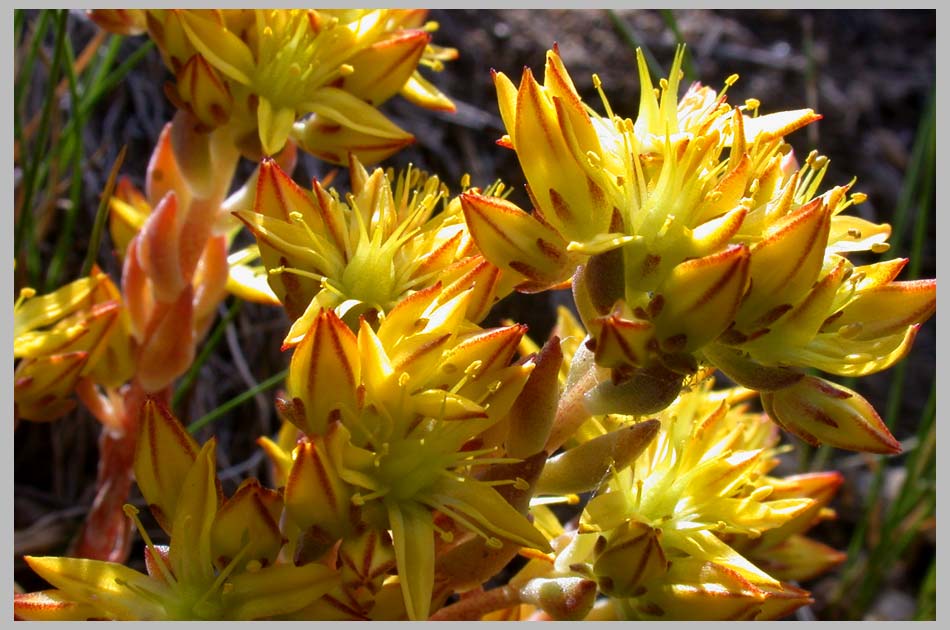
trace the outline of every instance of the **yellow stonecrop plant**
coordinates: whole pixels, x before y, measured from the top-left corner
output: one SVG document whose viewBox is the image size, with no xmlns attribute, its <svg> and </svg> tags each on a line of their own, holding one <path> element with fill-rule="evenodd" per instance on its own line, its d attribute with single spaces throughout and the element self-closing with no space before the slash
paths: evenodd
<svg viewBox="0 0 950 630">
<path fill-rule="evenodd" d="M 384 316 L 400 300 L 440 282 L 444 287 L 444 300 L 474 286 L 476 290 L 469 302 L 468 320 L 476 322 L 484 318 L 493 304 L 511 290 L 511 281 L 481 255 L 466 228 L 458 198 L 450 199 L 447 187 L 438 178 L 409 167 L 398 174 L 378 168 L 370 173 L 352 156 L 349 169 L 351 192 L 342 198 L 338 191 L 315 182 L 311 193 L 299 187 L 274 161 L 264 160 L 259 170 L 252 209 L 234 212 L 256 237 L 263 264 L 268 271 L 270 286 L 294 321 L 286 343 L 296 343 L 321 308 L 332 308 L 354 328 L 360 314 L 374 320 Z M 502 192 L 500 184 L 491 188 Z"/>
<path fill-rule="evenodd" d="M 425 22 L 425 10 L 367 9 L 333 10 L 231 9 L 191 10 L 190 9 L 92 10 L 90 16 L 106 29 L 126 34 L 148 32 L 176 79 L 165 92 L 181 110 L 189 113 L 203 130 L 226 128 L 230 139 L 251 159 L 278 154 L 291 136 L 307 151 L 329 161 L 345 165 L 349 152 L 370 163 L 384 158 L 413 141 L 413 137 L 388 120 L 376 107 L 398 93 L 417 105 L 430 109 L 454 111 L 454 105 L 419 73 L 419 65 L 441 70 L 443 61 L 456 58 L 456 50 L 430 45 L 431 34 L 438 25 Z"/>
<path fill-rule="evenodd" d="M 808 442 L 890 454 L 900 448 L 876 413 L 857 393 L 804 373 L 808 367 L 843 376 L 863 376 L 889 367 L 906 354 L 920 325 L 935 312 L 936 281 L 894 282 L 906 259 L 856 266 L 845 257 L 851 252 L 884 251 L 891 227 L 841 213 L 865 198 L 845 185 L 817 194 L 828 160 L 812 153 L 800 169 L 784 136 L 820 118 L 810 109 L 759 115 L 759 101 L 729 107 L 724 94 L 696 83 L 677 101 L 683 49 L 679 49 L 669 76 L 655 89 L 642 54 L 638 54 L 641 97 L 636 121 L 616 116 L 604 98 L 607 116 L 598 115 L 582 102 L 555 48 L 548 53 L 543 86 L 526 69 L 519 88 L 501 73 L 495 75 L 500 110 L 508 132 L 502 142 L 516 151 L 525 173 L 534 210 L 530 215 L 509 202 L 476 193 L 462 194 L 463 210 L 475 240 L 490 262 L 522 274 L 521 291 L 535 291 L 571 283 L 597 367 L 610 369 L 613 389 L 605 388 L 591 411 L 623 411 L 625 403 L 646 414 L 664 409 L 679 392 L 684 379 L 705 364 L 715 366 L 740 383 L 761 392 L 776 421 Z"/>
<path fill-rule="evenodd" d="M 722 92 L 696 83 L 679 98 L 683 49 L 656 88 L 638 51 L 641 97 L 635 121 L 584 104 L 555 47 L 547 55 L 543 84 L 526 68 L 518 87 L 502 73 L 493 74 L 506 133 L 499 143 L 516 152 L 528 185 L 531 213 L 513 204 L 500 181 L 480 190 L 465 177 L 456 196 L 440 178 L 416 168 L 368 168 L 413 140 L 376 108 L 398 93 L 426 109 L 453 110 L 452 102 L 418 73 L 421 65 L 438 71 L 456 50 L 433 45 L 424 9 L 91 10 L 97 24 L 122 34 L 148 33 L 174 77 L 165 90 L 179 111 L 157 140 L 142 192 L 123 179 L 112 193 L 110 233 L 123 270 L 121 290 L 100 269 L 42 297 L 24 288 L 14 306 L 15 418 L 44 422 L 73 408 L 72 393 L 105 425 L 96 503 L 74 557 L 28 556 L 25 562 L 53 588 L 14 596 L 16 617 L 39 620 L 562 620 L 781 619 L 814 600 L 800 584 L 833 569 L 845 555 L 806 535 L 815 524 L 835 517 L 832 500 L 844 477 L 835 471 L 781 475 L 782 428 L 809 443 L 874 453 L 897 454 L 900 444 L 865 398 L 813 372 L 856 378 L 886 369 L 903 358 L 935 306 L 936 280 L 896 281 L 906 259 L 857 265 L 848 255 L 886 252 L 890 228 L 846 213 L 865 198 L 848 184 L 820 192 L 828 161 L 813 151 L 800 164 L 784 137 L 821 118 L 810 109 L 763 114 L 756 99 L 732 107 Z M 281 430 L 256 441 L 270 461 L 270 487 L 249 476 L 227 498 L 217 471 L 217 439 L 198 443 L 170 410 L 171 385 L 190 367 L 225 293 L 283 308 L 289 320 L 281 349 L 290 356 L 285 385 L 275 399 Z M 487 324 L 493 306 L 514 291 L 536 293 L 571 287 L 578 317 L 562 306 L 547 342 L 537 346 L 520 323 Z M 348 168 L 348 190 L 334 187 L 332 174 L 305 190 L 293 179 L 298 149 Z M 150 514 L 169 541 L 156 545 L 128 499 L 132 473 Z M 145 543 L 145 573 L 125 566 L 133 526 Z M 259 163 L 246 180 L 234 181 L 241 155 Z M 255 241 L 230 253 L 245 226 Z M 524 566 L 488 588 L 520 556 Z M 717 370 L 736 384 L 716 385 Z"/>
</svg>

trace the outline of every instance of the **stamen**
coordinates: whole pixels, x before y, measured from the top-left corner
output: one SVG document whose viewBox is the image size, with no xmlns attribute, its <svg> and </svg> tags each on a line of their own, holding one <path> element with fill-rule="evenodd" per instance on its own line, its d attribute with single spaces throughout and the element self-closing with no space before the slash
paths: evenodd
<svg viewBox="0 0 950 630">
<path fill-rule="evenodd" d="M 325 276 L 297 268 L 282 265 L 268 270 L 269 275 L 277 275 L 283 273 L 288 273 L 308 278 L 322 283 L 325 279 Z"/>
<path fill-rule="evenodd" d="M 580 502 L 580 497 L 575 494 L 570 494 L 566 495 L 537 497 L 531 497 L 529 504 L 532 507 L 543 505 L 553 505 L 557 504 L 576 505 Z"/>
<path fill-rule="evenodd" d="M 368 502 L 384 496 L 387 494 L 388 490 L 381 490 L 362 495 L 357 493 L 351 496 L 351 503 L 356 506 L 361 506 Z"/>
<path fill-rule="evenodd" d="M 146 549 L 151 555 L 167 584 L 171 585 L 175 583 L 175 579 L 166 564 L 163 558 L 156 548 L 138 517 L 139 511 L 136 507 L 130 504 L 124 504 L 122 508 L 124 512 L 133 522 L 135 526 L 146 545 Z"/>
<path fill-rule="evenodd" d="M 437 525 L 433 522 L 432 526 L 434 530 L 438 533 L 443 542 L 449 543 L 453 542 L 454 538 L 454 534 L 451 532 L 443 529 Z"/>
<path fill-rule="evenodd" d="M 615 117 L 602 87 L 602 82 L 598 74 L 593 74 L 592 78 L 595 90 L 597 91 L 600 97 L 606 113 L 607 113 L 608 118 L 612 119 Z"/>
<path fill-rule="evenodd" d="M 221 572 L 212 584 L 195 603 L 194 606 L 196 608 L 206 601 L 210 595 L 220 589 L 229 575 L 231 574 L 238 565 L 239 562 L 249 550 L 252 543 L 248 540 L 235 556 Z"/>
<path fill-rule="evenodd" d="M 14 307 L 14 312 L 18 309 L 24 300 L 34 297 L 36 294 L 36 290 L 30 287 L 25 287 L 20 290 L 18 299 L 16 301 Z"/>
</svg>

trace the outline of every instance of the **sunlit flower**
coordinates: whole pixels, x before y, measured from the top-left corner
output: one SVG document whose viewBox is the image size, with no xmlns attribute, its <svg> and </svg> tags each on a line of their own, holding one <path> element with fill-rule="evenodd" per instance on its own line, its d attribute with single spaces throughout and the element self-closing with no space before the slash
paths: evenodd
<svg viewBox="0 0 950 630">
<path fill-rule="evenodd" d="M 418 73 L 419 65 L 439 70 L 443 61 L 456 58 L 456 50 L 430 45 L 431 33 L 438 25 L 425 21 L 425 11 L 388 9 L 314 10 L 243 9 L 239 10 L 151 10 L 135 12 L 93 11 L 92 16 L 102 27 L 127 34 L 147 30 L 177 80 L 165 91 L 180 109 L 189 113 L 204 132 L 227 126 L 232 141 L 251 159 L 280 152 L 292 133 L 301 146 L 322 158 L 344 164 L 350 151 L 366 162 L 380 160 L 412 141 L 413 137 L 392 123 L 375 108 L 399 92 L 418 106 L 454 111 L 454 105 Z"/>
<path fill-rule="evenodd" d="M 757 99 L 732 108 L 722 93 L 694 83 L 677 102 L 683 50 L 678 51 L 670 74 L 655 90 L 642 54 L 637 53 L 642 96 L 636 121 L 616 116 L 604 98 L 606 117 L 583 104 L 555 49 L 548 53 L 543 86 L 526 69 L 518 88 L 504 74 L 495 74 L 500 110 L 508 133 L 501 142 L 516 150 L 527 179 L 535 212 L 528 215 L 509 202 L 471 192 L 462 194 L 462 208 L 475 240 L 490 261 L 523 277 L 519 290 L 536 291 L 572 282 L 576 304 L 591 338 L 586 342 L 598 365 L 610 369 L 615 393 L 598 397 L 625 400 L 634 407 L 602 410 L 646 414 L 661 409 L 676 396 L 683 381 L 703 363 L 713 364 L 741 384 L 765 392 L 793 386 L 809 367 L 840 375 L 859 376 L 887 368 L 907 354 L 919 325 L 934 313 L 936 281 L 893 282 L 903 261 L 857 267 L 845 258 L 851 252 L 886 250 L 890 227 L 842 214 L 866 196 L 850 192 L 851 184 L 817 194 L 828 160 L 813 152 L 799 169 L 784 136 L 820 118 L 809 109 L 760 115 Z M 873 444 L 849 439 L 843 431 L 824 431 L 820 441 L 844 448 L 895 452 L 896 442 L 867 412 L 861 421 L 881 436 Z M 792 399 L 801 388 L 782 394 Z"/>
<path fill-rule="evenodd" d="M 76 406 L 72 397 L 80 378 L 87 377 L 105 384 L 121 383 L 131 375 L 132 367 L 131 349 L 128 342 L 128 314 L 123 307 L 118 290 L 105 273 L 95 268 L 90 276 L 76 280 L 48 294 L 37 297 L 33 289 L 23 289 L 14 306 L 14 358 L 17 362 L 14 374 L 14 408 L 16 417 L 31 420 L 54 420 Z"/>
<path fill-rule="evenodd" d="M 437 525 L 433 510 L 483 537 L 489 546 L 501 546 L 503 540 L 541 549 L 548 543 L 492 486 L 502 483 L 525 485 L 525 480 L 480 481 L 476 472 L 480 467 L 511 462 L 498 447 L 487 446 L 481 436 L 504 419 L 532 371 L 533 362 L 510 364 L 525 329 L 520 325 L 484 330 L 464 323 L 472 291 L 465 291 L 443 303 L 437 300 L 442 288 L 438 283 L 397 303 L 375 331 L 364 318 L 355 334 L 330 310 L 321 310 L 295 350 L 288 378 L 288 401 L 282 404 L 284 415 L 307 435 L 318 437 L 329 432 L 341 437 L 316 448 L 313 461 L 336 462 L 340 487 L 353 488 L 351 499 L 372 522 L 374 513 L 391 530 L 399 578 L 409 619 L 427 618 L 435 573 L 435 532 L 450 540 L 451 532 Z M 332 531 L 348 517 L 344 504 L 312 518 L 324 531 Z M 308 451 L 299 446 L 290 479 Z M 339 497 L 340 490 L 322 493 Z"/>
<path fill-rule="evenodd" d="M 312 193 L 299 188 L 273 161 L 266 160 L 261 164 L 253 210 L 235 213 L 256 236 L 264 264 L 270 272 L 270 284 L 292 319 L 298 320 L 288 335 L 287 343 L 297 343 L 321 308 L 333 308 L 353 329 L 360 314 L 372 318 L 385 315 L 400 300 L 441 280 L 447 298 L 475 286 L 468 315 L 471 322 L 482 319 L 499 296 L 507 292 L 500 271 L 483 259 L 468 233 L 457 199 L 449 200 L 446 186 L 436 177 L 411 168 L 398 174 L 377 168 L 370 174 L 354 157 L 350 164 L 351 193 L 343 200 L 338 193 L 315 182 Z"/>
<path fill-rule="evenodd" d="M 65 557 L 26 557 L 27 563 L 57 590 L 15 596 L 15 613 L 25 619 L 69 618 L 74 619 L 152 620 L 263 619 L 295 611 L 327 592 L 336 581 L 335 571 L 317 562 L 298 565 L 273 562 L 282 543 L 275 522 L 280 509 L 280 496 L 252 482 L 243 484 L 231 499 L 221 504 L 215 470 L 214 438 L 200 448 L 160 403 L 148 401 L 143 412 L 143 440 L 139 443 L 136 466 L 142 492 L 148 504 L 161 505 L 159 521 L 172 537 L 168 547 L 154 545 L 139 522 L 136 508 L 127 505 L 126 512 L 136 523 L 146 543 L 146 575 L 116 563 Z"/>
</svg>

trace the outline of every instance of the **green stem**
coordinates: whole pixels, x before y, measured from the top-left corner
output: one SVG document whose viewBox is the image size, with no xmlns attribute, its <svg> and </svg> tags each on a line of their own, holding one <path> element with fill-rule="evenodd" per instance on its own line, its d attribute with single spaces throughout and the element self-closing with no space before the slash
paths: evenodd
<svg viewBox="0 0 950 630">
<path fill-rule="evenodd" d="M 91 271 L 97 257 L 105 224 L 109 214 L 108 210 L 118 173 L 124 159 L 127 147 L 125 144 L 120 151 L 112 168 L 101 196 L 94 223 L 85 260 L 79 277 L 87 276 Z"/>
<path fill-rule="evenodd" d="M 270 389 L 280 383 L 287 375 L 289 370 L 285 369 L 280 372 L 267 379 L 256 386 L 242 393 L 228 401 L 199 419 L 188 425 L 187 430 L 193 434 L 208 424 L 216 420 L 234 408 L 253 397 L 259 393 Z"/>
<path fill-rule="evenodd" d="M 664 76 L 664 70 L 653 55 L 649 48 L 640 44 L 632 30 L 622 20 L 615 10 L 609 9 L 607 13 L 615 29 L 621 37 L 633 50 L 640 49 L 643 54 L 652 75 L 656 77 Z"/>
<path fill-rule="evenodd" d="M 83 153 L 78 148 L 82 146 L 82 130 L 85 120 L 77 111 L 79 101 L 77 79 L 74 69 L 75 60 L 71 44 L 67 40 L 66 45 L 67 62 L 65 67 L 70 97 L 70 109 L 77 119 L 73 129 L 73 138 L 77 149 L 72 152 L 71 159 L 70 206 L 66 212 L 50 263 L 46 275 L 45 291 L 49 292 L 59 285 L 68 248 L 72 244 L 76 221 L 81 204 L 83 165 Z"/>
<path fill-rule="evenodd" d="M 673 33 L 676 40 L 677 44 L 687 44 L 678 26 L 678 23 L 671 9 L 663 9 L 660 12 L 666 25 Z M 685 80 L 687 84 L 691 83 L 695 80 L 696 76 L 691 53 L 688 47 L 686 47 L 683 58 L 682 65 Z"/>
<path fill-rule="evenodd" d="M 57 14 L 55 44 L 44 103 L 36 139 L 32 146 L 33 159 L 26 162 L 23 174 L 23 195 L 20 210 L 20 220 L 15 228 L 14 241 L 14 257 L 25 247 L 27 256 L 27 271 L 31 284 L 37 284 L 40 265 L 38 249 L 30 238 L 28 243 L 24 243 L 25 237 L 32 230 L 34 217 L 32 205 L 39 182 L 40 163 L 46 155 L 46 145 L 48 141 L 52 111 L 56 102 L 55 91 L 63 56 L 68 10 L 62 10 Z M 20 145 L 21 155 L 27 152 L 27 147 Z"/>
</svg>

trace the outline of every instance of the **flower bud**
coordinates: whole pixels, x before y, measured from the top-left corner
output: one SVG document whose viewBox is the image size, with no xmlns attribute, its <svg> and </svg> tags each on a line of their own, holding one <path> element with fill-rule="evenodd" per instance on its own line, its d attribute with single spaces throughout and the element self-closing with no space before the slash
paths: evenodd
<svg viewBox="0 0 950 630">
<path fill-rule="evenodd" d="M 529 581 L 519 590 L 522 601 L 538 606 L 555 620 L 562 621 L 578 621 L 583 619 L 592 608 L 597 595 L 597 586 L 594 581 L 579 577 L 560 577 L 556 578 L 536 578 Z"/>
<path fill-rule="evenodd" d="M 599 436 L 570 449 L 548 461 L 538 482 L 537 492 L 541 494 L 579 494 L 595 489 L 610 473 L 611 469 L 620 470 L 624 468 L 644 451 L 659 429 L 660 425 L 659 420 L 646 420 Z"/>
<path fill-rule="evenodd" d="M 869 402 L 852 390 L 817 377 L 806 376 L 794 385 L 772 392 L 764 392 L 761 396 L 763 406 L 773 421 L 813 446 L 823 443 L 842 449 L 887 454 L 895 454 L 901 451 L 900 443 L 895 439 Z"/>
<path fill-rule="evenodd" d="M 609 414 L 640 415 L 655 413 L 665 409 L 679 394 L 682 387 L 683 375 L 674 372 L 659 364 L 653 364 L 647 367 L 637 370 L 625 380 L 619 383 L 603 381 L 590 390 L 584 397 L 587 408 L 591 415 Z"/>
<path fill-rule="evenodd" d="M 244 550 L 240 562 L 258 561 L 263 567 L 272 564 L 284 542 L 278 524 L 283 504 L 279 493 L 262 487 L 257 479 L 250 478 L 241 483 L 233 496 L 222 504 L 216 515 L 211 532 L 212 556 L 219 569 L 223 569 Z"/>
<path fill-rule="evenodd" d="M 336 88 L 322 88 L 320 92 L 320 101 L 314 103 L 315 113 L 302 122 L 293 126 L 291 136 L 303 150 L 335 164 L 348 165 L 349 154 L 353 154 L 364 164 L 376 163 L 386 158 L 414 141 L 414 137 L 394 124 L 374 107 L 354 96 Z"/>
<path fill-rule="evenodd" d="M 660 543 L 661 531 L 643 523 L 630 519 L 611 532 L 606 540 L 606 545 L 594 561 L 593 572 L 598 578 L 599 589 L 610 597 L 635 597 L 643 593 L 643 585 L 665 574 L 669 565 Z"/>
</svg>

